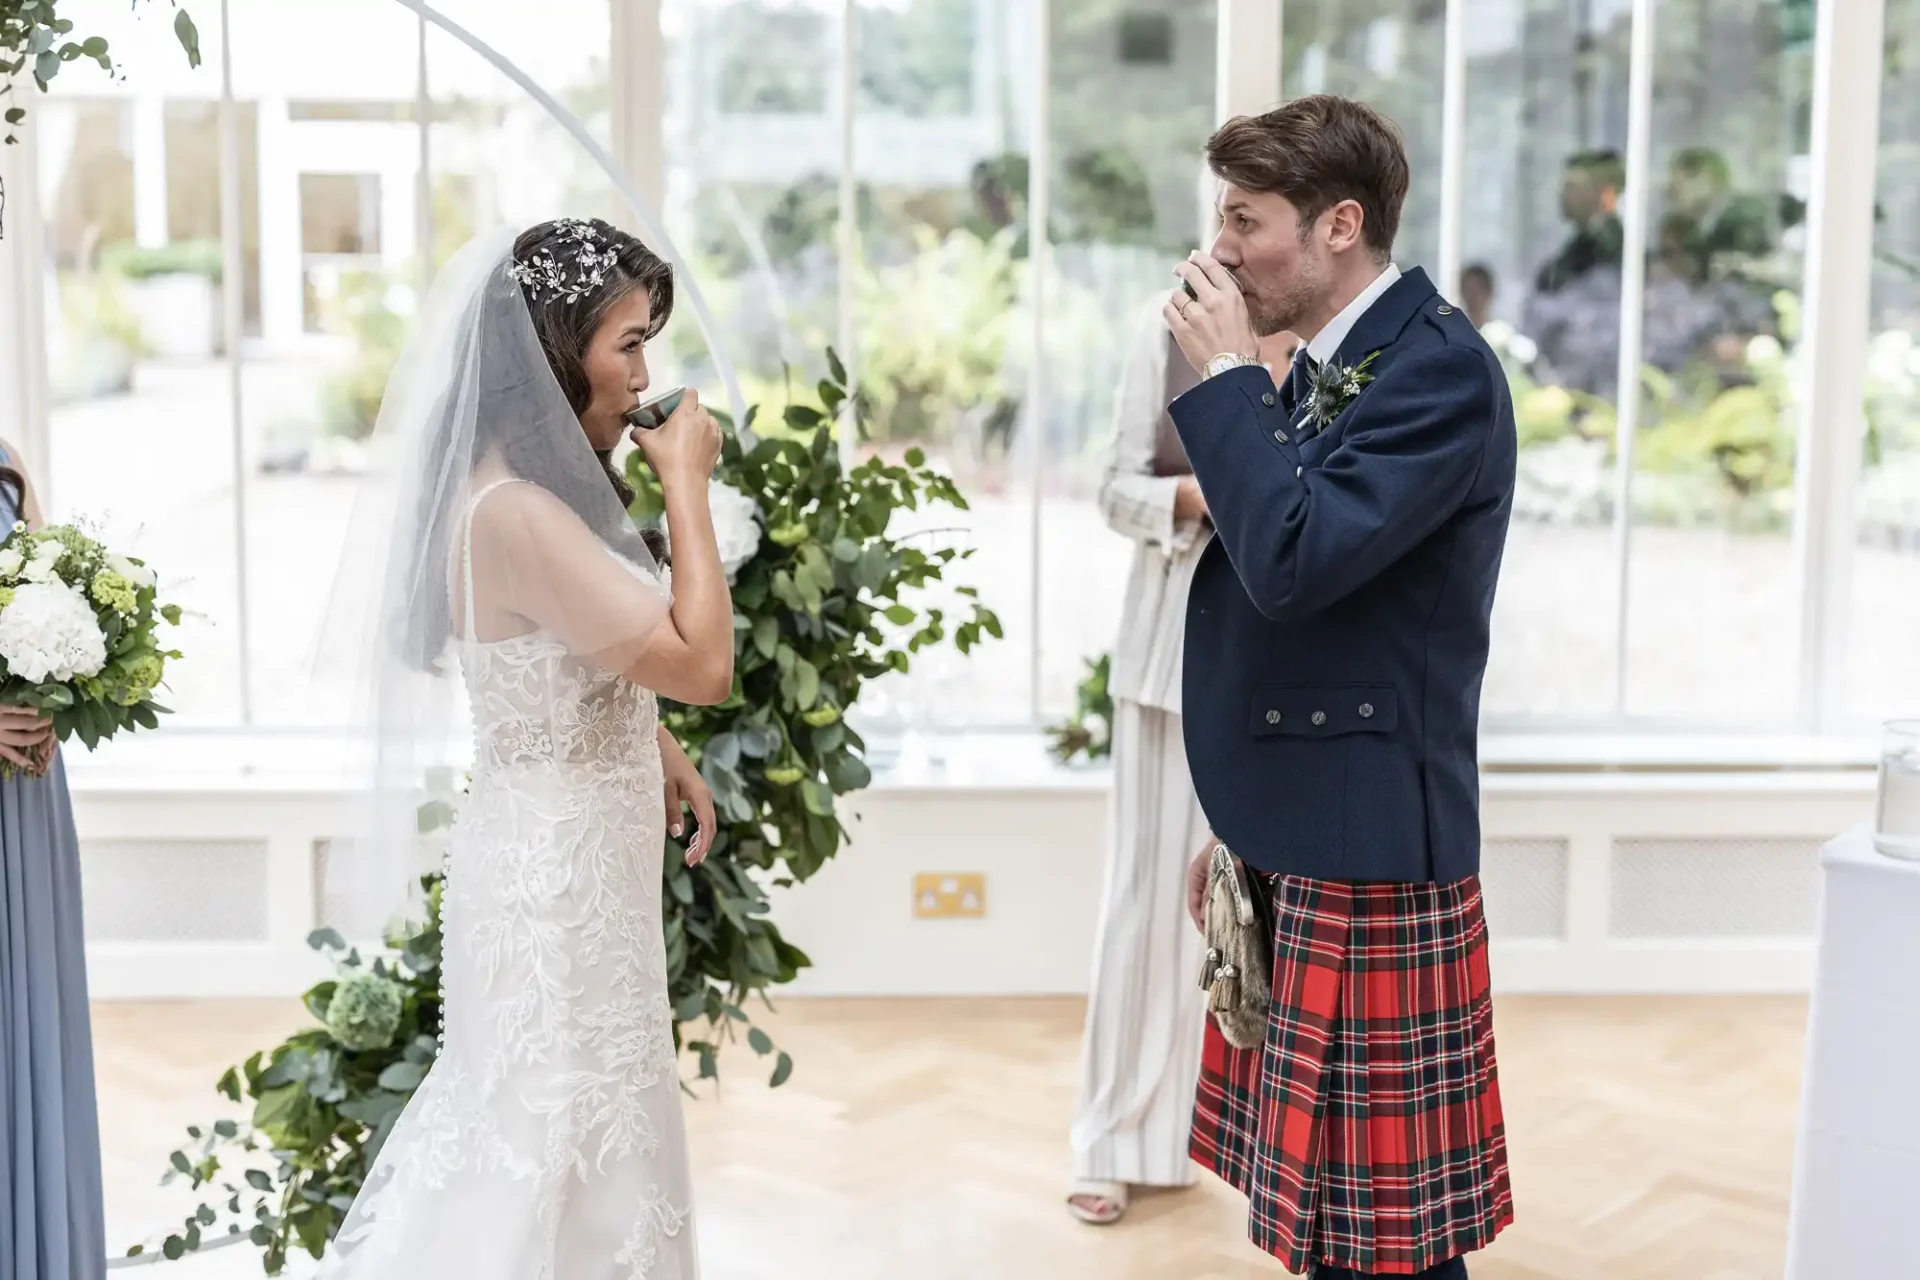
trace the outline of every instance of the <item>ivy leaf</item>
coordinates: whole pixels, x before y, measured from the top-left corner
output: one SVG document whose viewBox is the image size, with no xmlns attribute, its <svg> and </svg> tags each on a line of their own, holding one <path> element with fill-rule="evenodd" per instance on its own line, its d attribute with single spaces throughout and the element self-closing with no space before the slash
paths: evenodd
<svg viewBox="0 0 1920 1280">
<path fill-rule="evenodd" d="M 903 604 L 894 604 L 885 609 L 883 615 L 892 623 L 903 626 L 911 623 L 916 620 L 917 614 L 913 609 Z"/>
<path fill-rule="evenodd" d="M 245 1178 L 249 1186 L 258 1191 L 269 1194 L 273 1189 L 272 1179 L 263 1171 L 256 1169 L 246 1170 Z"/>
<path fill-rule="evenodd" d="M 772 1051 L 774 1047 L 773 1042 L 766 1032 L 755 1026 L 749 1030 L 747 1039 L 750 1046 L 757 1054 L 764 1056 Z"/>
<path fill-rule="evenodd" d="M 793 1061 L 787 1052 L 783 1051 L 778 1054 L 775 1068 L 768 1083 L 771 1088 L 777 1088 L 783 1085 L 790 1078 L 793 1068 Z"/>
</svg>

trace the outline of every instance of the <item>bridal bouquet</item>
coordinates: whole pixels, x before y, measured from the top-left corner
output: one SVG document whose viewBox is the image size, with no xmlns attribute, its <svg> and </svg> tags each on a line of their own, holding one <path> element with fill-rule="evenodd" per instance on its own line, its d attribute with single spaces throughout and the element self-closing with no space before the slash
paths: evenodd
<svg viewBox="0 0 1920 1280">
<path fill-rule="evenodd" d="M 163 646 L 157 635 L 159 623 L 179 624 L 179 607 L 157 603 L 154 574 L 139 560 L 115 554 L 83 530 L 67 523 L 32 531 L 18 521 L 0 542 L 0 702 L 34 708 L 50 718 L 60 741 L 77 734 L 89 749 L 124 730 L 158 727 L 157 715 L 168 710 L 151 700 L 169 660 L 182 655 Z"/>
</svg>

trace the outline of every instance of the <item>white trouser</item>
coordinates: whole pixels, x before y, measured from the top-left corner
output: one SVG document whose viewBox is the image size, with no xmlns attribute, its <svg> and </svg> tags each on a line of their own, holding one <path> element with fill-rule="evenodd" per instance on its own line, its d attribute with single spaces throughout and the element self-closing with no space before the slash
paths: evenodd
<svg viewBox="0 0 1920 1280">
<path fill-rule="evenodd" d="M 1191 784 L 1178 715 L 1116 699 L 1113 729 L 1113 790 L 1110 808 L 1110 840 L 1084 1039 L 1079 1096 L 1071 1135 L 1074 1178 L 1159 1186 L 1189 1186 L 1199 1173 L 1187 1153 L 1202 1041 L 1205 1000 L 1197 981 L 1205 944 L 1185 912 L 1184 869 L 1209 833 Z"/>
</svg>

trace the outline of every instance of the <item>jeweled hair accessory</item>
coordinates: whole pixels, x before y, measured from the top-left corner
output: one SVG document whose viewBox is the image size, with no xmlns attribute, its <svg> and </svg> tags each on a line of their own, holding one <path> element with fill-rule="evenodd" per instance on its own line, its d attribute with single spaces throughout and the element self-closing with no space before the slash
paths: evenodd
<svg viewBox="0 0 1920 1280">
<path fill-rule="evenodd" d="M 583 220 L 567 218 L 556 221 L 554 238 L 525 260 L 515 260 L 509 268 L 509 275 L 538 301 L 563 300 L 571 304 L 604 284 L 607 272 L 617 265 L 617 254 L 595 227 Z"/>
</svg>

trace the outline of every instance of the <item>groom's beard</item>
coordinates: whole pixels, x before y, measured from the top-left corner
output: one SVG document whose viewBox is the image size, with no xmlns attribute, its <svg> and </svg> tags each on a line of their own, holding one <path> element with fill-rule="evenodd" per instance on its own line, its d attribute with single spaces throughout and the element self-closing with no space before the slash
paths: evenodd
<svg viewBox="0 0 1920 1280">
<path fill-rule="evenodd" d="M 1249 295 L 1249 317 L 1256 335 L 1264 338 L 1289 329 L 1296 331 L 1317 300 L 1317 289 L 1312 281 L 1296 280 L 1286 292 L 1277 296 Z"/>
</svg>

